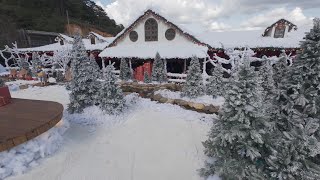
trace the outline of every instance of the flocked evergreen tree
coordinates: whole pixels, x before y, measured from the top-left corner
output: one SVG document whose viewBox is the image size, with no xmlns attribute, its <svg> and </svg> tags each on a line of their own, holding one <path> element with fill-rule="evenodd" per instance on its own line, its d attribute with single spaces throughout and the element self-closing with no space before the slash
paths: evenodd
<svg viewBox="0 0 320 180">
<path fill-rule="evenodd" d="M 124 81 L 127 81 L 131 79 L 132 77 L 131 71 L 128 65 L 128 62 L 123 58 L 122 57 L 120 64 L 120 73 L 119 78 Z"/>
<path fill-rule="evenodd" d="M 279 111 L 276 117 L 277 122 L 275 131 L 273 132 L 274 136 L 272 139 L 273 143 L 271 150 L 272 153 L 268 159 L 269 168 L 271 177 L 275 179 L 310 180 L 320 179 L 320 162 L 318 157 L 320 153 L 319 122 L 319 104 L 317 104 L 319 97 L 320 71 L 320 21 L 317 17 L 314 21 L 314 26 L 309 33 L 306 34 L 305 40 L 301 43 L 302 52 L 294 62 L 290 70 L 279 84 L 280 94 L 277 103 Z"/>
<path fill-rule="evenodd" d="M 208 95 L 212 95 L 213 97 L 222 96 L 224 95 L 224 87 L 227 80 L 223 77 L 224 73 L 224 71 L 222 65 L 218 64 L 216 64 L 216 65 L 212 72 L 212 76 L 210 76 L 209 81 L 207 85 L 206 91 Z"/>
<path fill-rule="evenodd" d="M 40 58 L 40 55 L 38 53 L 34 52 L 33 54 L 32 52 L 32 61 L 33 75 L 36 76 L 37 72 L 37 70 L 43 66 L 43 64 Z"/>
<path fill-rule="evenodd" d="M 145 71 L 144 74 L 144 83 L 151 83 L 151 80 L 149 75 L 148 72 Z"/>
<path fill-rule="evenodd" d="M 280 55 L 280 57 L 278 61 L 273 65 L 273 76 L 275 87 L 276 88 L 280 88 L 278 87 L 284 77 L 288 72 L 289 66 L 288 68 L 288 63 L 286 58 L 285 51 L 283 51 Z"/>
<path fill-rule="evenodd" d="M 92 61 L 90 61 L 85 49 L 85 48 L 80 35 L 77 35 L 74 40 L 72 49 L 71 65 L 72 79 L 69 86 L 71 90 L 70 97 L 70 103 L 68 106 L 68 111 L 71 113 L 82 113 L 83 109 L 87 107 L 95 104 L 98 97 L 99 83 L 98 85 L 97 79 L 98 73 L 96 73 L 98 69 L 97 68 Z"/>
<path fill-rule="evenodd" d="M 157 53 L 154 60 L 152 70 L 152 81 L 155 81 L 160 83 L 167 82 L 167 70 L 165 69 L 165 65 L 163 60 L 162 60 L 160 55 L 161 54 Z"/>
<path fill-rule="evenodd" d="M 225 102 L 219 114 L 219 119 L 215 121 L 209 135 L 209 138 L 203 144 L 205 148 L 205 154 L 213 161 L 207 161 L 205 167 L 200 170 L 202 176 L 209 176 L 215 174 L 226 180 L 237 180 L 248 179 L 257 180 L 266 178 L 263 172 L 265 163 L 263 157 L 265 156 L 264 139 L 265 130 L 269 125 L 267 120 L 263 117 L 262 108 L 261 88 L 258 81 L 256 72 L 254 72 L 254 68 L 250 66 L 248 55 L 244 59 L 243 64 L 238 67 L 237 71 L 230 78 L 226 86 L 225 97 Z"/>
<path fill-rule="evenodd" d="M 199 60 L 197 57 L 193 56 L 191 59 L 191 60 L 187 75 L 186 82 L 183 87 L 181 95 L 184 97 L 195 98 L 204 95 L 204 89 L 202 76 L 200 66 Z"/>
<path fill-rule="evenodd" d="M 62 71 L 56 71 L 56 79 L 55 77 L 56 81 L 57 82 L 63 82 L 65 78 Z"/>
<path fill-rule="evenodd" d="M 116 77 L 114 73 L 112 72 L 114 69 L 112 65 L 108 65 L 105 70 L 105 80 L 106 81 L 102 82 L 102 86 L 100 90 L 99 105 L 102 110 L 108 114 L 119 114 L 123 109 L 125 105 L 124 96 L 121 89 L 116 85 Z"/>
</svg>

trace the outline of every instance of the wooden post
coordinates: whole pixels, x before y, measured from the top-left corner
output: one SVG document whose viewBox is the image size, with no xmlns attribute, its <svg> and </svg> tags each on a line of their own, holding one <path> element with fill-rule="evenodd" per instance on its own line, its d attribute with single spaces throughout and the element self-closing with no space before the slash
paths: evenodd
<svg viewBox="0 0 320 180">
<path fill-rule="evenodd" d="M 186 59 L 184 59 L 183 72 L 185 75 L 186 71 Z"/>
</svg>

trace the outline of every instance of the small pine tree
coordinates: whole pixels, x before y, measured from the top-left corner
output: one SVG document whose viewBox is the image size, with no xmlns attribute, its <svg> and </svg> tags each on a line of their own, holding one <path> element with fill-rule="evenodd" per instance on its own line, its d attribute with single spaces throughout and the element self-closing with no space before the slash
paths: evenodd
<svg viewBox="0 0 320 180">
<path fill-rule="evenodd" d="M 36 73 L 36 71 L 38 68 L 43 66 L 43 64 L 41 60 L 40 61 L 40 56 L 39 54 L 34 52 L 33 54 L 32 52 L 32 67 L 34 72 Z"/>
<path fill-rule="evenodd" d="M 223 76 L 224 72 L 223 67 L 219 64 L 218 63 L 212 72 L 212 76 L 209 78 L 209 82 L 208 82 L 206 91 L 208 95 L 212 95 L 214 98 L 218 96 L 223 96 L 224 94 L 224 88 L 226 81 L 226 80 Z"/>
<path fill-rule="evenodd" d="M 192 57 L 188 72 L 185 85 L 183 86 L 181 95 L 184 97 L 195 98 L 204 95 L 204 90 L 203 81 L 201 73 L 200 65 L 199 60 L 196 56 Z"/>
<path fill-rule="evenodd" d="M 132 77 L 131 71 L 126 60 L 123 58 L 122 57 L 120 64 L 120 73 L 119 78 L 122 80 L 127 81 L 131 79 Z"/>
<path fill-rule="evenodd" d="M 148 72 L 145 71 L 144 74 L 144 83 L 151 83 L 151 80 L 149 75 Z"/>
<path fill-rule="evenodd" d="M 97 81 L 97 73 L 95 73 L 97 70 L 96 66 L 90 61 L 88 57 L 83 43 L 81 38 L 78 34 L 75 38 L 74 43 L 72 49 L 71 65 L 72 73 L 72 79 L 69 85 L 70 90 L 71 88 L 70 99 L 70 103 L 68 106 L 68 111 L 71 113 L 82 113 L 83 109 L 87 107 L 95 104 L 98 93 L 99 85 Z"/>
<path fill-rule="evenodd" d="M 109 64 L 106 68 L 105 73 L 105 80 L 106 81 L 102 82 L 102 86 L 100 90 L 99 105 L 102 110 L 108 114 L 118 114 L 123 111 L 123 109 L 125 105 L 124 97 L 122 91 L 116 84 L 116 77 L 112 71 L 114 70 L 113 66 Z"/>
<path fill-rule="evenodd" d="M 56 82 L 63 82 L 64 80 L 64 76 L 62 71 L 56 71 Z"/>
<path fill-rule="evenodd" d="M 152 81 L 155 81 L 160 83 L 165 82 L 167 82 L 167 70 L 165 69 L 165 65 L 163 60 L 161 58 L 159 53 L 157 53 L 153 63 L 152 72 Z"/>
<path fill-rule="evenodd" d="M 209 135 L 209 139 L 204 142 L 205 154 L 213 160 L 213 162 L 207 162 L 204 168 L 200 170 L 202 176 L 209 176 L 215 174 L 219 176 L 223 179 L 264 179 L 263 167 L 265 163 L 263 159 L 264 153 L 264 139 L 265 129 L 268 125 L 268 123 L 261 112 L 262 105 L 261 92 L 261 88 L 258 82 L 257 75 L 254 71 L 254 68 L 251 67 L 247 56 L 243 65 L 239 65 L 238 72 L 235 72 L 227 84 L 225 94 L 225 102 L 222 109 L 219 113 L 219 119 L 215 121 Z"/>
<path fill-rule="evenodd" d="M 320 121 L 318 99 L 319 101 L 320 67 L 320 50 L 319 46 L 320 40 L 320 19 L 314 19 L 314 26 L 309 33 L 306 34 L 305 40 L 301 43 L 302 52 L 295 61 L 292 66 L 283 79 L 278 85 L 280 92 L 276 102 L 279 110 L 275 117 L 277 122 L 275 128 L 274 135 L 271 139 L 273 143 L 271 150 L 271 154 L 267 160 L 269 165 L 270 177 L 280 179 L 289 179 L 296 180 L 305 179 L 309 180 L 320 179 L 320 162 L 319 164 L 320 148 L 319 125 Z"/>
</svg>

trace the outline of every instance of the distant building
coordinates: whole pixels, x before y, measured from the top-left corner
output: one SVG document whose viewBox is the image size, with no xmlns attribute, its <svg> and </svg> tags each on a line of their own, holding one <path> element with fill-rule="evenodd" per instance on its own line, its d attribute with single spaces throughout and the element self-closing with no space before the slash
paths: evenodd
<svg viewBox="0 0 320 180">
<path fill-rule="evenodd" d="M 22 30 L 18 30 L 17 40 L 17 44 L 19 48 L 25 48 L 36 47 L 50 44 L 55 43 L 55 39 L 58 35 L 59 34 L 54 32 L 36 31 L 32 30 L 28 30 L 20 29 Z"/>
<path fill-rule="evenodd" d="M 263 34 L 264 37 L 285 38 L 287 34 L 293 30 L 297 30 L 297 26 L 294 24 L 284 19 L 281 19 L 279 20 L 270 26 L 266 28 L 265 32 Z"/>
</svg>

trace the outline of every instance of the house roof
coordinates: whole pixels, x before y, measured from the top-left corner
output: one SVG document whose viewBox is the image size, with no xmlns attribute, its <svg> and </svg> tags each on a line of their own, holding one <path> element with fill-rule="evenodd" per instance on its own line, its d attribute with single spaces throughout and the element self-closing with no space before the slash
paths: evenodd
<svg viewBox="0 0 320 180">
<path fill-rule="evenodd" d="M 277 21 L 270 26 L 266 28 L 262 36 L 266 36 L 269 30 L 274 26 L 279 23 L 287 23 L 289 26 L 289 33 L 292 29 L 293 28 L 297 28 L 297 26 L 289 21 L 285 19 L 281 19 Z"/>
<path fill-rule="evenodd" d="M 309 31 L 312 27 L 310 23 L 305 25 L 301 25 L 300 28 L 295 31 L 292 31 L 283 38 L 263 37 L 260 30 L 242 31 L 236 31 L 214 32 L 205 32 L 197 35 L 197 37 L 210 45 L 212 49 L 229 48 L 239 48 L 243 47 L 258 48 L 300 48 L 300 41 L 302 41 L 305 36 L 305 33 Z"/>
<path fill-rule="evenodd" d="M 196 44 L 208 47 L 210 47 L 211 46 L 199 40 L 194 36 L 184 31 L 175 24 L 165 18 L 157 13 L 150 9 L 146 11 L 145 12 L 145 13 L 139 17 L 130 25 L 119 33 L 116 37 L 113 42 L 109 44 L 106 48 L 112 47 L 116 45 L 118 41 L 122 39 L 126 34 L 130 33 L 131 29 L 135 27 L 138 23 L 139 22 L 144 19 L 149 15 L 151 14 L 158 18 L 167 23 L 172 27 L 176 29 L 178 32 L 182 34 L 186 37 L 191 41 Z"/>
<path fill-rule="evenodd" d="M 199 58 L 203 58 L 207 57 L 208 47 L 190 43 L 176 43 L 172 44 L 168 43 L 150 42 L 146 44 L 134 44 L 117 46 L 109 47 L 102 51 L 99 55 L 100 57 L 123 58 L 121 57 L 130 58 L 149 59 L 153 59 L 158 52 L 163 59 L 181 58 L 184 59 L 189 58 L 193 56 L 197 56 Z"/>
</svg>

